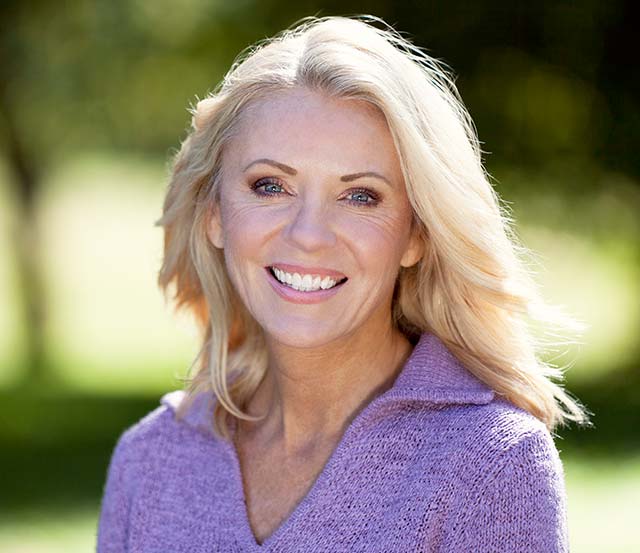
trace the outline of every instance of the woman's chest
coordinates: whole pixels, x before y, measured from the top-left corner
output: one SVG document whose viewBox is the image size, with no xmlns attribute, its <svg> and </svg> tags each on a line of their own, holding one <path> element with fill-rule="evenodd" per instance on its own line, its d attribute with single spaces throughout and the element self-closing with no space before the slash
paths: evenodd
<svg viewBox="0 0 640 553">
<path fill-rule="evenodd" d="M 300 503 L 305 499 L 330 458 L 333 448 L 328 446 L 317 450 L 310 454 L 294 459 L 285 457 L 278 448 L 268 449 L 256 449 L 247 445 L 238 449 L 238 458 L 241 471 L 243 492 L 247 514 L 247 519 L 257 543 L 262 543 L 289 519 Z"/>
<path fill-rule="evenodd" d="M 158 452 L 153 472 L 145 475 L 131 513 L 130 551 L 146 553 L 181 549 L 188 545 L 191 552 L 312 550 L 317 551 L 427 551 L 423 545 L 432 541 L 429 536 L 440 536 L 451 513 L 451 506 L 464 490 L 457 478 L 451 479 L 452 465 L 458 464 L 452 455 L 438 449 L 407 447 L 407 441 L 388 433 L 383 441 L 362 442 L 354 441 L 339 445 L 335 451 L 326 450 L 305 464 L 286 464 L 277 456 L 250 452 L 242 463 L 243 453 L 232 448 L 198 447 L 196 456 L 186 456 L 179 442 Z M 151 543 L 162 544 L 159 549 L 149 548 Z"/>
</svg>

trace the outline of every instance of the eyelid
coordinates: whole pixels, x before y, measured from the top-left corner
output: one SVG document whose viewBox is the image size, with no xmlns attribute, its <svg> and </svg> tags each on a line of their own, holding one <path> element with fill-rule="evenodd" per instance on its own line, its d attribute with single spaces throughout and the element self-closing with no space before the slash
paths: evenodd
<svg viewBox="0 0 640 553">
<path fill-rule="evenodd" d="M 262 188 L 267 185 L 274 184 L 284 189 L 284 185 L 278 178 L 274 177 L 263 177 L 253 181 L 250 185 L 250 189 L 256 193 L 266 195 L 273 195 L 276 193 L 271 193 L 265 192 L 261 193 L 256 191 Z"/>
<path fill-rule="evenodd" d="M 373 189 L 365 187 L 355 187 L 348 190 L 346 196 L 347 202 L 353 205 L 359 206 L 372 207 L 378 205 L 382 199 L 382 195 Z M 277 177 L 262 177 L 252 181 L 250 187 L 253 192 L 259 195 L 268 196 L 276 196 L 281 193 L 276 192 L 259 192 L 258 190 L 268 185 L 275 184 L 284 190 L 284 193 L 288 194 L 282 181 Z M 348 199 L 349 196 L 357 193 L 363 193 L 368 195 L 372 200 L 368 202 L 360 202 Z"/>
<path fill-rule="evenodd" d="M 350 204 L 359 206 L 370 207 L 374 207 L 380 203 L 382 196 L 374 190 L 368 188 L 358 187 L 359 188 L 354 188 L 348 191 L 347 197 L 353 194 L 359 193 L 363 193 L 368 195 L 371 199 L 371 201 L 365 202 L 360 202 L 353 200 L 347 200 Z"/>
</svg>

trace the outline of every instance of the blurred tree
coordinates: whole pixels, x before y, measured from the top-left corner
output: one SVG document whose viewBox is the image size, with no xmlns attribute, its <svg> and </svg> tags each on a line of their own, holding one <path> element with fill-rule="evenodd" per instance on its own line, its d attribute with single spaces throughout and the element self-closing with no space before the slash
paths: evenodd
<svg viewBox="0 0 640 553">
<path fill-rule="evenodd" d="M 30 368 L 29 377 L 33 379 L 41 377 L 44 365 L 44 342 L 43 338 L 44 310 L 45 305 L 41 275 L 38 265 L 40 259 L 37 221 L 35 215 L 36 200 L 40 183 L 41 157 L 29 142 L 25 126 L 18 110 L 16 99 L 21 93 L 21 82 L 17 75 L 21 62 L 26 56 L 26 46 L 19 38 L 19 32 L 10 32 L 10 24 L 19 24 L 20 16 L 16 5 L 4 4 L 2 13 L 3 28 L 0 37 L 0 118 L 3 144 L 8 164 L 13 173 L 14 178 L 15 202 L 19 211 L 17 219 L 20 224 L 14 230 L 15 252 L 23 302 L 26 340 L 26 366 Z"/>
<path fill-rule="evenodd" d="M 45 377 L 44 331 L 46 314 L 37 213 L 37 203 L 44 176 L 60 157 L 78 155 L 81 151 L 101 149 L 146 152 L 164 155 L 182 133 L 187 119 L 186 108 L 198 92 L 202 96 L 220 78 L 223 64 L 228 66 L 244 37 L 247 43 L 253 39 L 252 29 L 240 25 L 240 18 L 223 3 L 200 0 L 185 0 L 177 11 L 174 4 L 166 1 L 122 0 L 107 1 L 71 0 L 62 5 L 44 0 L 6 1 L 0 5 L 0 138 L 5 159 L 13 175 L 12 190 L 17 212 L 17 226 L 13 230 L 16 262 L 24 311 L 27 382 Z M 244 2 L 237 2 L 232 10 L 242 10 Z"/>
</svg>

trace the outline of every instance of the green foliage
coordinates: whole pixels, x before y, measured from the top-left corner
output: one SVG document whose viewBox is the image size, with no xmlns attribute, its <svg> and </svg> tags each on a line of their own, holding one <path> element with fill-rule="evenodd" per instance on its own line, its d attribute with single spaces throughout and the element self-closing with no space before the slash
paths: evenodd
<svg viewBox="0 0 640 553">
<path fill-rule="evenodd" d="M 372 13 L 385 18 L 431 53 L 449 63 L 460 76 L 459 84 L 491 158 L 514 164 L 582 163 L 595 159 L 609 164 L 615 154 L 618 166 L 637 167 L 635 151 L 626 145 L 640 115 L 637 97 L 628 94 L 628 72 L 614 72 L 611 68 L 631 55 L 619 46 L 631 31 L 622 0 L 604 3 L 592 1 L 569 5 L 546 0 L 528 4 L 453 1 L 434 7 L 427 3 L 302 2 L 241 0 L 234 2 L 187 0 L 177 5 L 166 0 L 72 0 L 61 9 L 59 4 L 41 1 L 3 3 L 0 13 L 3 27 L 0 42 L 0 101 L 33 160 L 45 162 L 52 156 L 97 148 L 154 152 L 163 156 L 178 144 L 188 123 L 187 106 L 214 88 L 239 52 L 245 47 L 294 23 L 303 16 Z M 625 117 L 613 117 L 624 109 Z"/>
</svg>

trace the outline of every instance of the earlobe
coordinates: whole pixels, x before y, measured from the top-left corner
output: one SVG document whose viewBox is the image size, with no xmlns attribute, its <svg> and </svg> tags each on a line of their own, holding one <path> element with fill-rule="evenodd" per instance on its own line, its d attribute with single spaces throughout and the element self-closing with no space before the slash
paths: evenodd
<svg viewBox="0 0 640 553">
<path fill-rule="evenodd" d="M 417 228 L 414 228 L 409 244 L 400 262 L 401 266 L 407 268 L 411 267 L 417 263 L 423 257 L 425 250 L 425 244 Z"/>
<path fill-rule="evenodd" d="M 218 203 L 216 201 L 209 210 L 207 226 L 207 235 L 212 244 L 219 249 L 224 249 L 224 244 L 221 220 Z"/>
</svg>

